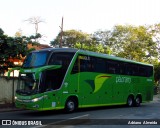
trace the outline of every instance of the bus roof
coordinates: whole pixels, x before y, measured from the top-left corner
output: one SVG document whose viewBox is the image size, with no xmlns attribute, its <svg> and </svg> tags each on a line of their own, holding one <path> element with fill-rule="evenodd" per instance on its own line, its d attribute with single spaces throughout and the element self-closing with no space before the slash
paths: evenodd
<svg viewBox="0 0 160 128">
<path fill-rule="evenodd" d="M 82 54 L 86 54 L 92 56 L 103 58 L 114 60 L 126 62 L 130 62 L 131 63 L 145 65 L 149 66 L 153 66 L 153 65 L 145 63 L 139 62 L 132 60 L 119 57 L 113 56 L 115 55 L 111 55 L 100 53 L 98 53 L 90 51 L 83 50 L 79 50 L 78 53 Z"/>
<path fill-rule="evenodd" d="M 78 49 L 70 48 L 46 48 L 44 49 L 32 51 L 35 52 L 48 51 L 54 52 L 53 51 L 59 52 L 57 51 L 62 52 L 74 52 L 74 53 L 78 51 Z"/>
<path fill-rule="evenodd" d="M 33 51 L 34 52 L 48 51 L 55 52 L 53 51 L 60 52 L 72 52 L 77 53 L 75 52 L 82 54 L 93 56 L 103 58 L 114 60 L 126 62 L 130 62 L 131 63 L 145 65 L 152 66 L 154 65 L 144 63 L 131 60 L 119 57 L 113 56 L 115 55 L 111 55 L 100 53 L 98 53 L 90 51 L 84 50 L 80 50 L 73 48 L 47 48 L 45 49 L 44 49 Z"/>
</svg>

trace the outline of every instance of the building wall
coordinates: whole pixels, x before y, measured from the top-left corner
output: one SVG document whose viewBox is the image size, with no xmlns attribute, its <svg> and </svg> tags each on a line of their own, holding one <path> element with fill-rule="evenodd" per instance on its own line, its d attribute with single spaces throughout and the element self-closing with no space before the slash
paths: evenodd
<svg viewBox="0 0 160 128">
<path fill-rule="evenodd" d="M 7 79 L 9 78 L 6 77 L 0 77 L 0 104 L 9 104 L 14 102 L 13 98 L 14 100 L 15 91 L 17 87 L 17 78 L 12 79 L 14 78 Z"/>
</svg>

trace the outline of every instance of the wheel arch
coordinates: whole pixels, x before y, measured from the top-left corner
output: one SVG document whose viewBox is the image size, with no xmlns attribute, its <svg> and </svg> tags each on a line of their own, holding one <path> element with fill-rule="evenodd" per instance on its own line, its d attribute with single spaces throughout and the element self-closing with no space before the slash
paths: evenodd
<svg viewBox="0 0 160 128">
<path fill-rule="evenodd" d="M 128 97 L 132 97 L 134 101 L 135 98 L 135 95 L 132 93 L 128 95 Z"/>
<path fill-rule="evenodd" d="M 138 93 L 135 98 L 138 97 L 140 98 L 140 103 L 142 103 L 142 94 L 140 93 Z"/>
<path fill-rule="evenodd" d="M 67 100 L 72 99 L 75 101 L 76 101 L 76 107 L 78 108 L 79 103 L 78 96 L 74 95 L 69 95 L 71 96 L 68 96 L 65 102 L 66 104 Z"/>
</svg>

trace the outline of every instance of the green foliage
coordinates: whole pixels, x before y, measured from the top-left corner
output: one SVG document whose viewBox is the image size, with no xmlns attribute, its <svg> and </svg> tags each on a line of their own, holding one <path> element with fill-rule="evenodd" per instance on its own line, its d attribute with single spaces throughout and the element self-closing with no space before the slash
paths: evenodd
<svg viewBox="0 0 160 128">
<path fill-rule="evenodd" d="M 72 30 L 67 30 L 69 31 L 64 31 L 63 34 L 63 39 L 62 41 L 63 47 L 69 47 L 74 48 L 77 42 L 78 43 L 82 44 L 86 43 L 89 43 L 90 39 L 90 38 L 89 34 L 84 33 L 80 31 Z M 51 41 L 50 45 L 51 44 L 53 46 L 59 46 L 61 33 L 59 33 L 56 38 L 55 40 Z"/>
<path fill-rule="evenodd" d="M 111 50 L 100 41 L 98 39 L 95 35 L 97 34 L 90 35 L 92 34 L 90 34 L 84 33 L 80 31 L 72 30 L 67 30 L 69 31 L 64 31 L 63 34 L 63 42 L 62 40 L 63 47 L 68 47 L 82 49 L 92 51 L 104 53 L 111 53 Z M 59 45 L 61 33 L 59 33 L 56 38 L 52 41 L 51 42 L 50 44 L 55 47 Z"/>
<path fill-rule="evenodd" d="M 160 63 L 158 63 L 154 65 L 154 69 L 155 73 L 154 72 L 155 76 L 154 74 L 156 84 L 158 84 L 159 81 L 160 83 Z"/>
<path fill-rule="evenodd" d="M 152 58 L 158 57 L 157 56 L 158 54 L 156 50 L 156 42 L 154 42 L 151 35 L 148 31 L 147 27 L 141 26 L 136 27 L 132 26 L 124 26 L 118 25 L 120 26 L 115 26 L 112 33 L 113 49 L 113 53 L 118 56 L 126 58 L 133 60 L 144 62 L 148 62 L 151 63 Z"/>
<path fill-rule="evenodd" d="M 158 53 L 158 58 L 156 58 L 160 60 L 160 23 L 158 24 L 151 25 L 147 28 L 149 28 L 149 32 L 151 35 L 153 39 L 156 43 L 157 45 L 156 44 L 156 49 L 155 49 Z"/>
<path fill-rule="evenodd" d="M 3 30 L 0 27 L 0 71 L 6 70 L 9 68 L 7 67 L 12 67 L 14 66 L 13 62 L 10 62 L 9 60 L 10 58 L 15 59 L 21 59 L 27 55 L 30 50 L 27 48 L 27 44 L 30 43 L 34 45 L 35 44 L 37 44 L 37 42 L 35 42 L 35 39 L 39 38 L 42 36 L 39 34 L 35 35 L 37 36 L 32 36 L 28 37 L 24 36 L 10 37 L 4 34 Z"/>
</svg>

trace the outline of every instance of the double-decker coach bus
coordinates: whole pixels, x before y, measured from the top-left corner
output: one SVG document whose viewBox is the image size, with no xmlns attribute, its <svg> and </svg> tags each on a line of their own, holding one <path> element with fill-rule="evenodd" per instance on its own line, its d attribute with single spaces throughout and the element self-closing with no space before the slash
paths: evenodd
<svg viewBox="0 0 160 128">
<path fill-rule="evenodd" d="M 82 50 L 66 48 L 48 48 L 50 49 L 45 49 L 31 52 L 26 58 L 23 65 L 20 69 L 18 83 L 15 97 L 15 101 L 16 107 L 37 110 L 65 109 L 68 112 L 72 112 L 78 108 L 89 107 L 101 106 L 114 105 L 127 104 L 129 107 L 134 106 L 140 106 L 141 103 L 151 101 L 153 98 L 153 85 L 154 81 L 153 72 L 153 66 L 149 64 L 146 64 L 130 60 L 103 54 Z"/>
</svg>

